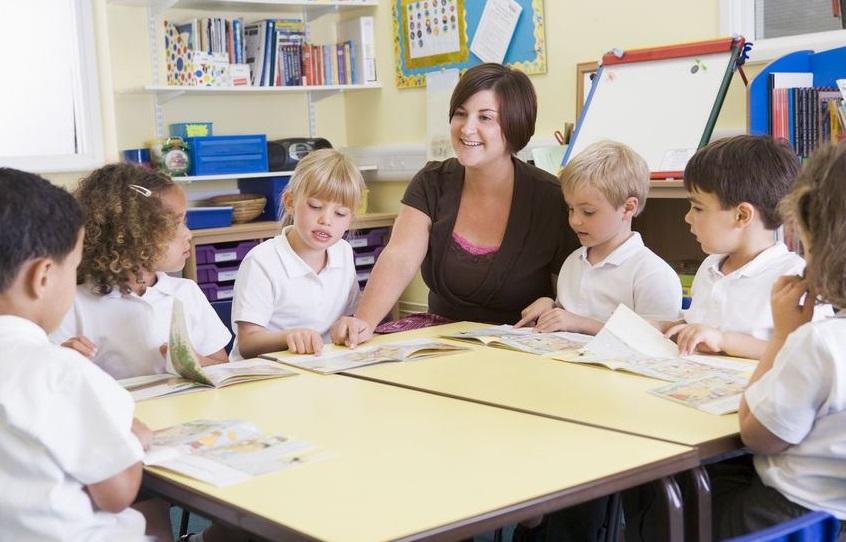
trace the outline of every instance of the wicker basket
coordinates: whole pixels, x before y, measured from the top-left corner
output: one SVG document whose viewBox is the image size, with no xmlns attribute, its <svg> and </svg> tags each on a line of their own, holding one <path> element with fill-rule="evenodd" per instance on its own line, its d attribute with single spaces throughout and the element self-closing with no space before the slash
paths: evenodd
<svg viewBox="0 0 846 542">
<path fill-rule="evenodd" d="M 266 203 L 266 197 L 259 194 L 234 194 L 230 195 L 215 196 L 209 200 L 211 205 L 220 206 L 232 206 L 233 210 L 232 223 L 244 223 L 253 220 L 263 213 Z"/>
</svg>

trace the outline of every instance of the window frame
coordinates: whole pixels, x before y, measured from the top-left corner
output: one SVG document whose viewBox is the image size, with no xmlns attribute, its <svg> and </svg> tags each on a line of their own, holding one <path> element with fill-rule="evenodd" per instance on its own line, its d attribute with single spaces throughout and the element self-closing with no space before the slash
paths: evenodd
<svg viewBox="0 0 846 542">
<path fill-rule="evenodd" d="M 753 44 L 750 54 L 749 62 L 769 62 L 787 54 L 801 50 L 811 50 L 817 52 L 843 46 L 846 41 L 846 29 L 757 40 L 755 36 L 755 0 L 720 0 L 719 8 L 720 24 L 720 30 L 722 35 L 742 35 L 749 42 Z"/>
<path fill-rule="evenodd" d="M 48 173 L 89 171 L 104 164 L 104 145 L 96 43 L 96 30 L 91 2 L 87 0 L 69 0 L 74 18 L 74 39 L 76 47 L 73 67 L 74 115 L 78 141 L 77 151 L 72 154 L 52 154 L 21 156 L 0 156 L 0 161 L 5 166 L 40 173 Z"/>
</svg>

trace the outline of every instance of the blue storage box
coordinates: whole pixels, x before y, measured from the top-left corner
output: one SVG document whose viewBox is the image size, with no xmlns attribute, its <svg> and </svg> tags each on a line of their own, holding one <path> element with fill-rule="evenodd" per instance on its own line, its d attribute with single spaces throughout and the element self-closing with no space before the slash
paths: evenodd
<svg viewBox="0 0 846 542">
<path fill-rule="evenodd" d="M 190 176 L 267 172 L 268 164 L 266 135 L 247 135 L 192 137 L 185 139 L 189 146 L 190 166 L 189 172 Z"/>
<path fill-rule="evenodd" d="M 186 123 L 176 123 L 170 124 L 170 136 L 177 136 L 186 139 L 190 137 L 198 137 L 213 136 L 213 123 L 209 122 L 188 122 Z"/>
<path fill-rule="evenodd" d="M 263 212 L 256 220 L 267 221 L 275 221 L 280 219 L 284 209 L 281 200 L 281 196 L 290 179 L 290 176 L 257 178 L 237 179 L 238 188 L 241 193 L 254 193 L 264 195 L 267 199 L 267 203 Z"/>
<path fill-rule="evenodd" d="M 220 206 L 218 207 L 196 207 L 187 209 L 186 216 L 186 221 L 188 228 L 192 230 L 200 229 L 224 227 L 228 227 L 232 225 L 233 208 L 230 206 Z"/>
</svg>

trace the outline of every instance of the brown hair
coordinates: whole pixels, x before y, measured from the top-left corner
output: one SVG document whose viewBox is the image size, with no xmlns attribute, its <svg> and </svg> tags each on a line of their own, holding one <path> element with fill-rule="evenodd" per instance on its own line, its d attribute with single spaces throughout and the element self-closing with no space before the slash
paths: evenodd
<svg viewBox="0 0 846 542">
<path fill-rule="evenodd" d="M 806 275 L 811 286 L 823 300 L 839 308 L 846 308 L 846 142 L 835 145 L 826 145 L 814 152 L 797 179 L 792 190 L 780 203 L 778 208 L 787 222 L 799 228 L 809 256 L 809 261 Z"/>
<path fill-rule="evenodd" d="M 496 63 L 484 63 L 470 68 L 462 75 L 451 96 L 449 114 L 450 122 L 458 109 L 478 92 L 484 90 L 492 90 L 497 97 L 499 108 L 499 122 L 509 150 L 513 154 L 525 147 L 534 133 L 537 114 L 537 99 L 534 87 L 525 73 Z"/>
<path fill-rule="evenodd" d="M 776 209 L 779 201 L 790 189 L 799 171 L 800 165 L 797 155 L 787 142 L 781 140 L 777 141 L 769 136 L 740 135 L 714 141 L 696 152 L 687 164 L 684 173 L 684 186 L 690 193 L 694 190 L 716 195 L 724 210 L 744 202 L 752 205 L 761 216 L 766 229 L 774 230 L 782 223 Z"/>
<path fill-rule="evenodd" d="M 180 224 L 179 219 L 157 196 L 169 190 L 179 188 L 165 173 L 128 163 L 118 163 L 103 166 L 81 180 L 73 193 L 85 211 L 85 236 L 81 263 L 78 269 L 78 283 L 90 282 L 95 293 L 104 295 L 116 288 L 125 295 L 131 291 L 128 284 L 130 273 L 139 281 L 143 271 L 153 272 L 157 261 L 164 255 Z"/>
<path fill-rule="evenodd" d="M 585 186 L 592 186 L 602 193 L 613 207 L 618 208 L 630 197 L 637 197 L 638 207 L 634 214 L 635 217 L 642 212 L 645 206 L 650 186 L 650 171 L 647 163 L 639 154 L 625 144 L 607 140 L 593 143 L 577 154 L 559 173 L 562 191 L 566 194 Z"/>
</svg>

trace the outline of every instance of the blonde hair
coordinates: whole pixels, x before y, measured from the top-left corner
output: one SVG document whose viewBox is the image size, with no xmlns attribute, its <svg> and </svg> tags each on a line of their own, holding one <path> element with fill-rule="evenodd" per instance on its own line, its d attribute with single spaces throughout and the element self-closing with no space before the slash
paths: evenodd
<svg viewBox="0 0 846 542">
<path fill-rule="evenodd" d="M 810 257 L 806 275 L 810 285 L 823 300 L 838 308 L 846 308 L 846 220 L 846 142 L 835 145 L 826 145 L 812 154 L 808 162 L 801 171 L 790 192 L 779 202 L 778 209 L 787 227 L 796 226 L 800 231 Z"/>
<path fill-rule="evenodd" d="M 284 193 L 290 193 L 295 201 L 300 201 L 305 198 L 313 197 L 342 204 L 350 208 L 354 216 L 363 199 L 366 187 L 362 176 L 357 165 L 351 157 L 334 149 L 321 149 L 309 153 L 298 164 Z M 293 217 L 286 212 L 283 216 L 283 224 L 287 225 L 293 223 Z"/>
<path fill-rule="evenodd" d="M 613 141 L 600 141 L 590 145 L 573 157 L 559 173 L 562 189 L 565 194 L 587 186 L 593 187 L 602 193 L 615 208 L 623 205 L 629 197 L 636 197 L 638 201 L 638 209 L 633 216 L 638 216 L 644 209 L 649 190 L 650 173 L 646 161 L 636 152 L 625 144 Z"/>
</svg>

